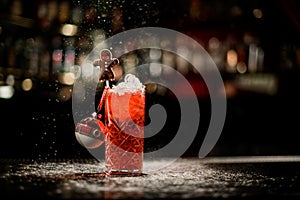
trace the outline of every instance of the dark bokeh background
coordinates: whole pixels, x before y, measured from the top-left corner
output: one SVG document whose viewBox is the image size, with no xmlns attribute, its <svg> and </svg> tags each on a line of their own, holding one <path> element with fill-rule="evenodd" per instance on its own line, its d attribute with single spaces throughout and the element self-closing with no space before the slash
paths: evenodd
<svg viewBox="0 0 300 200">
<path fill-rule="evenodd" d="M 65 53 L 68 48 L 74 50 L 76 58 L 74 63 L 80 65 L 80 58 L 93 49 L 93 31 L 101 29 L 108 38 L 116 33 L 136 27 L 151 26 L 170 28 L 186 34 L 198 41 L 214 58 L 224 80 L 227 97 L 227 116 L 220 139 L 210 154 L 218 156 L 231 155 L 295 155 L 300 153 L 298 134 L 299 134 L 299 114 L 300 58 L 299 47 L 300 16 L 298 12 L 300 7 L 298 1 L 293 0 L 257 1 L 216 0 L 210 1 L 203 0 L 173 1 L 75 1 L 16 1 L 0 0 L 0 88 L 11 84 L 15 91 L 11 98 L 0 98 L 0 157 L 32 157 L 36 158 L 59 157 L 91 157 L 87 150 L 77 143 L 74 133 L 75 127 L 72 114 L 72 85 L 67 85 L 59 81 L 58 76 L 62 71 L 54 72 L 53 51 L 60 50 Z M 148 105 L 159 103 L 165 106 L 169 114 L 167 123 L 159 138 L 149 140 L 146 144 L 149 149 L 158 147 L 170 139 L 176 130 L 179 114 L 176 108 L 176 101 L 167 93 L 148 93 Z M 209 121 L 210 111 L 210 100 L 205 94 L 205 88 L 200 78 L 190 67 L 185 75 L 193 84 L 196 91 L 200 91 L 199 102 L 202 117 L 197 137 L 184 156 L 197 156 Z M 263 62 L 252 69 L 249 63 L 251 44 L 258 51 L 263 50 Z M 60 31 L 61 26 L 67 23 L 76 24 L 80 29 L 74 36 L 65 36 Z M 236 50 L 238 61 L 233 67 L 228 66 L 226 54 L 229 50 Z M 28 91 L 24 90 L 23 82 L 27 77 L 33 82 L 33 88 Z M 212 50 L 210 43 L 212 38 L 217 38 L 221 45 Z M 63 10 L 62 3 L 67 3 L 70 12 Z M 37 66 L 29 64 L 34 61 L 35 55 L 39 60 Z M 14 76 L 14 84 L 8 81 L 9 74 Z"/>
</svg>

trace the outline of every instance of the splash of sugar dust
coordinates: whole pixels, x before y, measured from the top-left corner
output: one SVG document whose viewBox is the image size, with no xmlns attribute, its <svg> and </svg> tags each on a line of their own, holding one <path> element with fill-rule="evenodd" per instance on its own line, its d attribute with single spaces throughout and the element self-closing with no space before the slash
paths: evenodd
<svg viewBox="0 0 300 200">
<path fill-rule="evenodd" d="M 126 74 L 125 79 L 124 77 L 124 82 L 121 82 L 117 85 L 113 85 L 112 87 L 113 91 L 119 95 L 123 95 L 125 93 L 134 93 L 140 91 L 144 92 L 145 88 L 145 84 L 144 86 L 140 81 L 135 75 L 131 74 Z"/>
</svg>

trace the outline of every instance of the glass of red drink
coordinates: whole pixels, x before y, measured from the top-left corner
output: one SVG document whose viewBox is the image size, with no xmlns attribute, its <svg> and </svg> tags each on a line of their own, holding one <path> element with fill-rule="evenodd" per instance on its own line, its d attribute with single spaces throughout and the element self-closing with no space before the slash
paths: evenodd
<svg viewBox="0 0 300 200">
<path fill-rule="evenodd" d="M 139 90 L 131 92 L 129 91 L 122 93 L 115 92 L 113 88 L 108 90 L 105 102 L 105 124 L 106 128 L 105 141 L 105 152 L 106 174 L 109 175 L 142 175 L 143 161 L 144 139 L 145 104 L 145 94 L 144 90 Z"/>
</svg>

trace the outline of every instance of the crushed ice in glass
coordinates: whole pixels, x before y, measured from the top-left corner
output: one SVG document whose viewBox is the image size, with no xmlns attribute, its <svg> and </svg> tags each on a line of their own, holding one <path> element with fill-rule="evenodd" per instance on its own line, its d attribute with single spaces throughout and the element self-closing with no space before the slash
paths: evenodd
<svg viewBox="0 0 300 200">
<path fill-rule="evenodd" d="M 142 90 L 143 93 L 145 89 L 145 87 L 135 75 L 131 74 L 126 74 L 125 79 L 124 77 L 124 82 L 120 82 L 119 84 L 115 85 L 112 86 L 112 90 L 117 93 L 117 94 L 122 95 L 125 93 L 134 93 L 140 90 Z"/>
</svg>

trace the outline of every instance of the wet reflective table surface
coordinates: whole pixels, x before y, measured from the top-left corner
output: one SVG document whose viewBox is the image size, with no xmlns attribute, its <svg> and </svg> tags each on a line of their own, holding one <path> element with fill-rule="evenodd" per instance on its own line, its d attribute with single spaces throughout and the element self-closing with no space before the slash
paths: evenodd
<svg viewBox="0 0 300 200">
<path fill-rule="evenodd" d="M 25 198 L 54 199 L 259 199 L 273 199 L 278 197 L 281 199 L 300 199 L 300 156 L 274 156 L 272 157 L 228 157 L 206 158 L 202 159 L 196 158 L 181 158 L 177 160 L 169 165 L 158 170 L 151 171 L 141 176 L 135 177 L 108 177 L 103 173 L 105 164 L 93 159 L 55 159 L 43 161 L 20 159 L 0 159 L 0 199 L 14 198 L 25 199 Z M 156 165 L 151 161 L 145 161 L 146 166 Z M 168 161 L 160 160 L 160 164 Z"/>
</svg>

